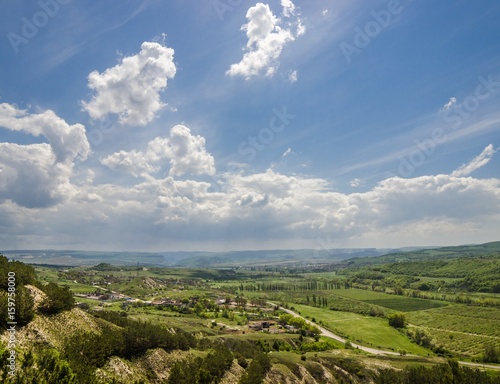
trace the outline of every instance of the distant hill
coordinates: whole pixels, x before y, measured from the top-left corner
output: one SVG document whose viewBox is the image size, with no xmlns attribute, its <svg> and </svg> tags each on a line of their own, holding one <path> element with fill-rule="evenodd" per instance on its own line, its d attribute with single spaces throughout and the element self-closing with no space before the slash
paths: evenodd
<svg viewBox="0 0 500 384">
<path fill-rule="evenodd" d="M 423 249 L 405 252 L 394 252 L 379 256 L 373 257 L 369 257 L 353 258 L 346 260 L 351 267 L 356 267 L 383 264 L 387 264 L 414 261 L 426 261 L 433 260 L 438 261 L 461 258 L 500 257 L 500 241 L 476 245 L 451 246 L 427 249 Z"/>
<path fill-rule="evenodd" d="M 214 252 L 193 251 L 161 252 L 154 253 L 146 252 L 119 252 L 64 250 L 0 250 L 4 255 L 10 259 L 22 261 L 29 264 L 65 266 L 95 266 L 102 263 L 118 266 L 130 266 L 138 264 L 153 266 L 166 266 L 200 268 L 222 268 L 243 266 L 284 265 L 306 265 L 324 263 L 335 263 L 352 257 L 370 257 L 379 256 L 391 252 L 402 252 L 402 250 L 367 248 L 338 248 L 340 249 L 320 250 L 307 249 L 297 250 L 268 250 L 246 251 Z"/>
<path fill-rule="evenodd" d="M 324 250 L 305 249 L 295 250 L 265 250 L 243 251 L 214 252 L 192 251 L 162 252 L 120 252 L 61 250 L 0 250 L 8 258 L 31 264 L 42 264 L 64 266 L 95 266 L 102 263 L 111 264 L 117 266 L 132 266 L 138 263 L 143 266 L 170 266 L 184 268 L 218 268 L 264 266 L 302 266 L 320 264 L 327 264 L 347 262 L 351 266 L 362 266 L 416 260 L 455 258 L 459 256 L 466 257 L 476 257 L 500 253 L 500 241 L 484 244 L 435 248 L 427 247 L 408 247 L 395 249 L 389 248 L 339 248 Z"/>
<path fill-rule="evenodd" d="M 101 263 L 97 265 L 92 267 L 91 268 L 96 271 L 120 271 L 121 269 L 108 263 Z"/>
<path fill-rule="evenodd" d="M 339 248 L 341 249 L 317 250 L 308 249 L 294 250 L 271 250 L 239 251 L 215 253 L 209 253 L 202 255 L 193 255 L 176 262 L 173 266 L 180 267 L 208 267 L 213 268 L 236 267 L 265 266 L 299 266 L 319 264 L 337 263 L 347 259 L 362 257 L 370 258 L 393 252 L 401 252 L 401 250 L 368 248 Z"/>
<path fill-rule="evenodd" d="M 142 265 L 155 265 L 162 266 L 169 265 L 183 258 L 191 255 L 191 253 L 177 252 L 158 253 L 140 252 L 116 252 L 94 251 L 64 250 L 0 250 L 1 253 L 10 259 L 18 260 L 30 264 L 41 264 L 65 266 L 93 266 L 102 263 L 125 266 L 136 265 L 138 261 Z"/>
<path fill-rule="evenodd" d="M 437 248 L 403 253 L 395 253 L 369 258 L 357 258 L 346 260 L 341 266 L 344 272 L 362 280 L 364 284 L 393 284 L 393 286 L 410 284 L 417 282 L 415 288 L 421 285 L 419 277 L 428 277 L 433 278 L 435 287 L 443 285 L 444 279 L 437 283 L 439 279 L 450 278 L 456 280 L 446 282 L 447 288 L 465 290 L 471 292 L 481 292 L 500 293 L 500 242 L 493 242 L 485 244 Z M 408 276 L 413 278 L 408 280 Z"/>
</svg>

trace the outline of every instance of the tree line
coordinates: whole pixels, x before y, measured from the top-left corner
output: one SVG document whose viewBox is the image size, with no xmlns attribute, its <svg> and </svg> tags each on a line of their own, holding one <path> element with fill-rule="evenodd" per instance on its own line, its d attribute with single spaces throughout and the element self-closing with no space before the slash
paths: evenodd
<svg viewBox="0 0 500 384">
<path fill-rule="evenodd" d="M 500 384 L 500 374 L 492 375 L 488 373 L 467 367 L 460 367 L 456 361 L 451 360 L 446 363 L 428 367 L 421 365 L 408 366 L 401 370 L 386 369 L 381 371 L 375 381 L 378 384 L 401 384 L 414 383 L 437 384 Z"/>
<path fill-rule="evenodd" d="M 238 286 L 227 287 L 228 290 L 235 291 L 239 289 L 240 292 L 247 291 L 247 292 L 270 291 L 314 291 L 323 290 L 346 289 L 352 288 L 352 283 L 348 280 L 343 281 L 335 280 L 324 281 L 322 280 L 311 280 L 309 281 L 292 284 L 288 283 L 268 282 L 245 284 L 242 283 Z"/>
</svg>

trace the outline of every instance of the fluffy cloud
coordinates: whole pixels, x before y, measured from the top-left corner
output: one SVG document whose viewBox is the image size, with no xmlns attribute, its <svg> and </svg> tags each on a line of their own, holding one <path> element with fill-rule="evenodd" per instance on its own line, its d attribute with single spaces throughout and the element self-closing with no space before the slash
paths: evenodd
<svg viewBox="0 0 500 384">
<path fill-rule="evenodd" d="M 153 164 L 150 158 L 148 158 L 147 154 L 136 150 L 128 151 L 121 150 L 112 154 L 101 160 L 101 163 L 113 170 L 132 174 L 134 176 L 138 177 L 144 174 L 149 174 L 158 172 L 160 168 L 157 164 Z"/>
<path fill-rule="evenodd" d="M 248 79 L 264 72 L 266 76 L 273 76 L 279 65 L 278 59 L 281 54 L 283 47 L 289 42 L 294 41 L 296 36 L 302 34 L 305 30 L 298 18 L 297 21 L 297 31 L 295 34 L 291 28 L 284 28 L 282 20 L 275 16 L 270 9 L 269 5 L 261 3 L 257 3 L 256 5 L 248 9 L 246 16 L 249 22 L 240 28 L 245 31 L 248 39 L 245 49 L 246 51 L 242 59 L 239 63 L 232 64 L 226 74 L 232 77 L 237 76 L 242 76 Z M 288 18 L 294 16 L 296 11 L 293 3 L 289 0 L 282 0 L 283 12 L 283 16 Z"/>
<path fill-rule="evenodd" d="M 150 150 L 158 156 L 164 153 L 170 160 L 170 175 L 179 176 L 185 174 L 191 174 L 198 175 L 205 174 L 212 175 L 215 173 L 214 158 L 205 150 L 205 139 L 199 135 L 194 136 L 186 126 L 178 125 L 172 128 L 169 139 L 165 141 L 160 140 L 150 143 Z"/>
<path fill-rule="evenodd" d="M 295 15 L 295 6 L 291 0 L 281 0 L 281 5 L 283 9 L 283 16 L 288 17 L 288 18 Z"/>
<path fill-rule="evenodd" d="M 85 127 L 80 124 L 70 125 L 50 110 L 37 114 L 30 114 L 25 110 L 21 110 L 14 106 L 3 102 L 0 106 L 0 126 L 14 131 L 21 131 L 34 136 L 43 136 L 47 138 L 51 148 L 55 155 L 58 162 L 73 161 L 76 157 L 84 161 L 90 152 L 90 147 L 85 134 Z"/>
<path fill-rule="evenodd" d="M 490 161 L 494 154 L 495 150 L 492 144 L 490 144 L 477 156 L 468 163 L 463 165 L 456 170 L 452 172 L 452 176 L 459 177 L 468 176 L 477 169 L 485 165 Z"/>
<path fill-rule="evenodd" d="M 214 158 L 206 151 L 204 138 L 198 135 L 192 135 L 190 129 L 182 125 L 176 125 L 171 129 L 169 137 L 158 137 L 148 143 L 147 151 L 120 151 L 108 156 L 101 161 L 103 164 L 114 170 L 119 170 L 128 172 L 135 176 L 139 176 L 150 175 L 159 172 L 163 167 L 165 163 L 168 159 L 170 167 L 169 174 L 173 176 L 180 176 L 185 174 L 198 175 L 206 174 L 211 175 L 215 174 Z"/>
<path fill-rule="evenodd" d="M 4 103 L 0 105 L 0 126 L 11 130 L 24 132 L 36 136 L 43 136 L 47 139 L 48 143 L 21 145 L 6 142 L 0 143 L 0 201 L 9 200 L 23 207 L 32 208 L 45 208 L 62 202 L 73 193 L 74 189 L 70 182 L 75 161 L 84 160 L 88 157 L 90 151 L 84 128 L 81 124 L 69 125 L 50 110 L 37 114 L 30 114 L 25 110 L 20 110 L 12 105 Z"/>
<path fill-rule="evenodd" d="M 71 173 L 71 167 L 63 164 L 57 164 L 54 154 L 48 144 L 19 145 L 10 143 L 0 143 L 0 202 L 8 199 L 23 207 L 34 208 L 45 208 L 61 202 L 66 195 L 70 187 L 69 180 Z"/>
<path fill-rule="evenodd" d="M 83 126 L 70 126 L 52 112 L 45 112 L 33 115 L 7 104 L 0 107 L 0 125 L 9 129 L 47 137 L 48 143 L 24 145 L 0 142 L 0 233 L 8 233 L 10 239 L 49 246 L 90 246 L 81 243 L 82 239 L 92 239 L 93 247 L 105 248 L 128 247 L 147 249 L 152 243 L 159 249 L 178 243 L 189 244 L 193 239 L 201 244 L 222 243 L 235 248 L 242 244 L 253 244 L 257 238 L 269 247 L 282 247 L 291 243 L 313 248 L 320 243 L 367 246 L 396 245 L 468 242 L 491 239 L 498 235 L 500 216 L 500 180 L 492 178 L 483 180 L 466 176 L 489 160 L 495 151 L 491 144 L 480 155 L 450 175 L 432 175 L 405 179 L 392 176 L 364 192 L 346 193 L 337 192 L 327 180 L 297 175 L 286 175 L 271 169 L 256 174 L 244 169 L 236 169 L 216 174 L 213 156 L 206 150 L 205 139 L 181 125 L 173 126 L 168 136 L 152 139 L 143 150 L 118 151 L 100 161 L 110 168 L 137 176 L 135 183 L 97 183 L 94 170 L 84 168 L 73 170 L 78 159 L 85 159 L 90 151 Z M 210 182 L 192 179 L 192 175 L 211 175 Z M 360 185 L 360 181 L 355 179 L 352 185 Z"/>
<path fill-rule="evenodd" d="M 33 236 L 42 235 L 35 223 L 44 222 L 43 229 L 69 239 L 70 244 L 76 244 L 82 236 L 91 236 L 94 244 L 106 248 L 119 241 L 121 245 L 144 249 L 154 243 L 158 250 L 179 242 L 222 243 L 235 247 L 242 243 L 258 239 L 269 246 L 285 246 L 294 240 L 312 248 L 321 240 L 328 239 L 328 243 L 359 246 L 388 245 L 387 241 L 394 245 L 452 242 L 469 242 L 478 238 L 492 239 L 498 231 L 498 220 L 500 216 L 500 179 L 483 180 L 446 175 L 424 176 L 412 179 L 392 178 L 384 180 L 370 190 L 360 193 L 342 193 L 334 191 L 325 179 L 281 174 L 272 170 L 260 173 L 228 172 L 218 176 L 222 188 L 214 193 L 209 182 L 190 180 L 177 180 L 171 176 L 156 178 L 148 176 L 132 187 L 109 184 L 81 186 L 79 192 L 63 205 L 58 207 L 58 214 L 51 210 L 39 210 L 20 219 L 5 205 L 0 205 L 0 211 L 6 210 L 12 219 L 21 224 L 23 233 L 29 232 Z M 78 225 L 71 221 L 72 217 L 79 217 Z"/>
<path fill-rule="evenodd" d="M 174 50 L 155 42 L 143 42 L 139 54 L 123 58 L 119 64 L 106 70 L 102 74 L 97 71 L 90 73 L 88 77 L 88 87 L 96 93 L 89 102 L 82 102 L 83 107 L 93 119 L 101 119 L 110 114 L 119 115 L 119 123 L 134 126 L 143 126 L 154 119 L 158 111 L 166 105 L 160 101 L 160 94 L 167 86 L 167 79 L 173 78 L 176 73 L 176 67 L 173 60 Z"/>
</svg>

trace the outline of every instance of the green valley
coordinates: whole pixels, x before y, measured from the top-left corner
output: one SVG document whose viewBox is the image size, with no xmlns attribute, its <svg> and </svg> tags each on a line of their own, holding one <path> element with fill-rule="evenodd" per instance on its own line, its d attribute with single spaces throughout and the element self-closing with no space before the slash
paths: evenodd
<svg viewBox="0 0 500 384">
<path fill-rule="evenodd" d="M 1 376 L 4 383 L 30 382 L 59 383 L 340 383 L 383 383 L 434 375 L 449 371 L 452 378 L 485 383 L 500 383 L 500 301 L 495 288 L 500 275 L 496 269 L 500 254 L 495 243 L 480 246 L 410 251 L 406 253 L 340 260 L 333 263 L 284 267 L 279 264 L 243 265 L 224 269 L 178 268 L 153 265 L 122 265 L 106 261 L 90 266 L 31 265 L 1 257 L 1 315 L 3 331 L 0 343 Z M 9 331 L 9 287 L 15 287 L 17 323 L 15 337 L 16 375 L 10 376 L 7 368 L 12 346 Z M 9 284 L 9 276 L 15 276 L 15 284 Z"/>
</svg>

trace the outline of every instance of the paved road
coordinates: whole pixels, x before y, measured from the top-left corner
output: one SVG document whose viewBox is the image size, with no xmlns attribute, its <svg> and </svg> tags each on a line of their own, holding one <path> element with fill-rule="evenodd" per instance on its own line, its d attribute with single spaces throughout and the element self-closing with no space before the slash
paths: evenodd
<svg viewBox="0 0 500 384">
<path fill-rule="evenodd" d="M 282 310 L 294 316 L 304 319 L 308 324 L 312 324 L 319 328 L 321 332 L 321 335 L 334 339 L 340 342 L 345 344 L 347 340 L 316 324 L 293 311 L 280 306 L 278 307 Z M 386 351 L 373 348 L 366 347 L 352 343 L 351 344 L 353 347 L 371 354 L 380 355 L 399 355 L 399 353 L 390 351 Z M 458 361 L 459 364 L 473 367 L 493 369 L 500 370 L 500 365 L 491 365 L 479 363 L 468 362 Z M 268 302 L 269 305 L 278 306 L 274 303 Z M 406 356 L 418 356 L 409 354 Z"/>
</svg>

